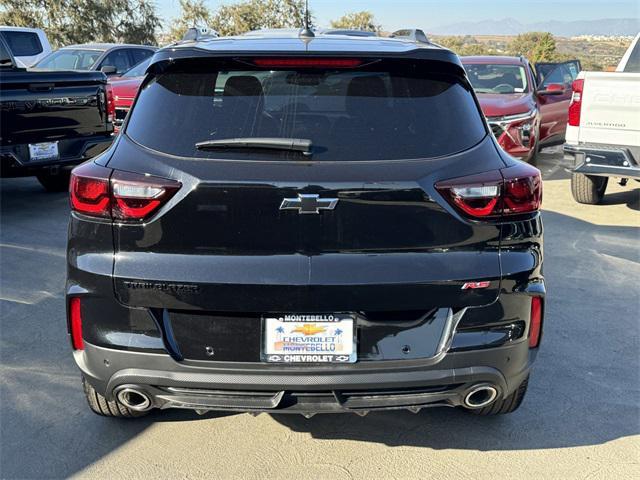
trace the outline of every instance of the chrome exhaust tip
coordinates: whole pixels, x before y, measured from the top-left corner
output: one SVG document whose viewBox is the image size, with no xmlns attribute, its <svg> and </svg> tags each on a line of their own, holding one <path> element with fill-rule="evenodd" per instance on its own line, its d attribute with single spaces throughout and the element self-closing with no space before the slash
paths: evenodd
<svg viewBox="0 0 640 480">
<path fill-rule="evenodd" d="M 464 406 L 471 409 L 476 409 L 484 407 L 492 403 L 497 398 L 498 392 L 494 386 L 487 384 L 481 384 L 473 387 L 468 391 L 464 397 L 463 402 Z"/>
<path fill-rule="evenodd" d="M 126 407 L 132 410 L 141 412 L 149 410 L 152 406 L 150 397 L 142 391 L 131 387 L 127 387 L 119 390 L 116 395 L 117 400 Z"/>
</svg>

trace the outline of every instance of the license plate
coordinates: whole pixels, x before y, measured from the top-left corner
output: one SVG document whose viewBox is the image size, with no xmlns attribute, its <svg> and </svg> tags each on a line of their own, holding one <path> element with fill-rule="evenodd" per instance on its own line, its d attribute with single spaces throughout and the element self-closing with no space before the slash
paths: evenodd
<svg viewBox="0 0 640 480">
<path fill-rule="evenodd" d="M 45 143 L 29 144 L 29 152 L 31 161 L 32 160 L 57 159 L 59 156 L 58 146 L 58 142 L 43 142 Z"/>
<path fill-rule="evenodd" d="M 347 314 L 284 314 L 263 317 L 263 348 L 262 357 L 264 361 L 275 363 L 352 363 L 356 361 L 354 317 Z"/>
</svg>

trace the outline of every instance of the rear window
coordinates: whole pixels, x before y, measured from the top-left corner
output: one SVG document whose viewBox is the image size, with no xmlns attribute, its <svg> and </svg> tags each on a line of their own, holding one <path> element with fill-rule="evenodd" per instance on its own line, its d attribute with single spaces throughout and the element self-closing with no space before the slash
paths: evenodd
<svg viewBox="0 0 640 480">
<path fill-rule="evenodd" d="M 245 159 L 297 159 L 302 152 L 255 149 L 232 149 L 198 150 L 194 145 L 199 142 L 237 138 L 278 138 L 311 140 L 312 159 L 321 161 L 364 160 L 380 160 L 442 156 L 467 149 L 479 142 L 485 135 L 484 124 L 468 87 L 457 76 L 420 70 L 415 65 L 405 68 L 381 68 L 385 63 L 379 62 L 368 67 L 344 70 L 260 70 L 249 68 L 212 68 L 198 66 L 165 72 L 153 78 L 144 87 L 132 112 L 126 133 L 133 140 L 152 149 L 178 156 Z"/>
<path fill-rule="evenodd" d="M 37 34 L 32 32 L 8 31 L 3 31 L 2 33 L 9 46 L 14 56 L 32 56 L 40 54 L 43 50 L 43 48 Z"/>
<path fill-rule="evenodd" d="M 637 41 L 628 59 L 623 72 L 634 73 L 640 73 L 640 41 Z"/>
</svg>

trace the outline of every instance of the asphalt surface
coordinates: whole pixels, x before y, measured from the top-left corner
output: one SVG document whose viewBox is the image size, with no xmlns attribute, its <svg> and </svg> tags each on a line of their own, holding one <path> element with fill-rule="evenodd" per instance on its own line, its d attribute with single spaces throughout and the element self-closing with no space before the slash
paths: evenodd
<svg viewBox="0 0 640 480">
<path fill-rule="evenodd" d="M 86 405 L 66 334 L 64 306 L 65 248 L 68 208 L 65 194 L 45 194 L 34 179 L 7 179 L 0 181 L 0 317 L 0 478 L 59 478 L 71 476 L 98 478 L 284 478 L 288 479 L 417 478 L 640 478 L 640 296 L 640 187 L 611 185 L 603 206 L 582 206 L 572 201 L 559 150 L 543 153 L 539 166 L 544 172 L 545 271 L 548 289 L 545 337 L 523 406 L 514 414 L 484 419 L 453 409 L 424 409 L 417 415 L 407 412 L 373 413 L 363 418 L 355 415 L 319 415 L 307 420 L 303 416 L 194 414 L 178 411 L 155 413 L 141 420 L 127 421 L 102 418 L 91 413 Z"/>
</svg>

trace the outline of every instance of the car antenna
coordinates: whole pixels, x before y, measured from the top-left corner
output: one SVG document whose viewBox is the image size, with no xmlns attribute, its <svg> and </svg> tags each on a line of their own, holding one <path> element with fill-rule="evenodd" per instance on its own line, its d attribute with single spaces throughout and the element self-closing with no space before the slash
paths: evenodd
<svg viewBox="0 0 640 480">
<path fill-rule="evenodd" d="M 305 0 L 305 10 L 303 20 L 303 29 L 299 33 L 299 37 L 306 38 L 311 38 L 316 37 L 309 25 L 309 15 L 308 0 Z"/>
</svg>

